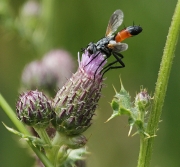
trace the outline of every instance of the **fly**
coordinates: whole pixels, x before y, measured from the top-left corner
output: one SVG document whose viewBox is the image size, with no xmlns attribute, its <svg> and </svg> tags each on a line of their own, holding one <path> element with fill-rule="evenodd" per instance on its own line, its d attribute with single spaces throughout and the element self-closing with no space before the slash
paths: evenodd
<svg viewBox="0 0 180 167">
<path fill-rule="evenodd" d="M 122 11 L 119 9 L 115 11 L 110 18 L 106 31 L 105 37 L 101 39 L 96 43 L 89 43 L 87 47 L 87 51 L 89 52 L 89 55 L 97 53 L 96 55 L 87 65 L 94 59 L 98 56 L 99 52 L 103 53 L 107 56 L 106 57 L 101 63 L 99 66 L 101 66 L 106 59 L 107 59 L 112 55 L 114 56 L 116 60 L 109 64 L 101 71 L 102 75 L 102 76 L 108 71 L 111 69 L 123 68 L 125 65 L 122 60 L 123 56 L 120 52 L 122 52 L 128 49 L 128 45 L 125 43 L 120 43 L 124 40 L 130 37 L 137 35 L 141 32 L 142 32 L 142 28 L 139 26 L 135 25 L 127 27 L 115 34 L 114 34 L 120 25 L 122 24 L 124 15 Z M 117 66 L 112 66 L 117 62 L 121 64 Z M 96 74 L 98 68 L 95 73 Z"/>
</svg>

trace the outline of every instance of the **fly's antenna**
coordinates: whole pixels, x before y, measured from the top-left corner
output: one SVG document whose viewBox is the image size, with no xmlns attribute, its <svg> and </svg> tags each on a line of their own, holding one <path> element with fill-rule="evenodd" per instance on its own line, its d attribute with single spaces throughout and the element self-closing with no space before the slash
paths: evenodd
<svg viewBox="0 0 180 167">
<path fill-rule="evenodd" d="M 133 28 L 135 25 L 134 20 L 133 22 Z"/>
</svg>

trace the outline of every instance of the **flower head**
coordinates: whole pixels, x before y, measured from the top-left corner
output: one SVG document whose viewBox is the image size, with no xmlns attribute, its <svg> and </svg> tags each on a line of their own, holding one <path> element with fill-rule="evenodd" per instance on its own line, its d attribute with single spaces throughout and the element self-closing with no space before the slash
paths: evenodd
<svg viewBox="0 0 180 167">
<path fill-rule="evenodd" d="M 27 89 L 37 89 L 35 88 L 42 89 L 54 89 L 57 81 L 58 80 L 57 76 L 51 74 L 45 66 L 41 61 L 34 61 L 26 65 L 26 66 L 23 71 L 22 78 L 22 82 L 23 86 Z"/>
<path fill-rule="evenodd" d="M 21 121 L 30 126 L 41 128 L 44 128 L 48 126 L 50 122 L 53 117 L 54 113 L 50 103 L 46 96 L 41 92 L 38 92 L 37 90 L 35 91 L 31 91 L 21 94 L 17 102 L 16 109 L 17 115 L 20 121 Z"/>
<path fill-rule="evenodd" d="M 103 83 L 102 74 L 100 73 L 102 69 L 106 62 L 104 55 L 100 52 L 93 54 L 89 56 L 89 54 L 86 50 L 82 55 L 82 59 L 79 58 L 79 67 L 77 71 L 66 83 L 57 93 L 54 99 L 53 106 L 55 108 L 56 118 L 52 123 L 58 131 L 66 134 L 67 135 L 77 135 L 82 133 L 91 125 L 91 121 L 101 95 L 101 91 Z"/>
<path fill-rule="evenodd" d="M 53 50 L 44 55 L 42 62 L 51 75 L 56 76 L 57 79 L 56 84 L 56 89 L 62 87 L 65 81 L 71 77 L 73 70 L 74 72 L 74 66 L 75 68 L 74 62 L 72 58 L 72 55 L 68 52 L 64 50 L 60 49 L 55 49 L 57 50 Z"/>
<path fill-rule="evenodd" d="M 22 76 L 22 82 L 23 88 L 28 89 L 42 89 L 49 93 L 54 95 L 54 90 L 57 90 L 60 86 L 61 88 L 63 84 L 71 75 L 74 67 L 74 63 L 71 56 L 67 51 L 62 50 L 58 49 L 60 50 L 53 50 L 46 54 L 42 60 L 37 60 L 30 63 L 24 68 Z"/>
</svg>

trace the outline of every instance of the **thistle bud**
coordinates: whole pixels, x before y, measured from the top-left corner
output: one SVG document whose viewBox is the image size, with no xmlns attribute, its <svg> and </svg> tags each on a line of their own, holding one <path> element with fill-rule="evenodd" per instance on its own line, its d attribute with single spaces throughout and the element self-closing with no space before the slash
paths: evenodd
<svg viewBox="0 0 180 167">
<path fill-rule="evenodd" d="M 57 79 L 56 84 L 56 91 L 57 89 L 57 88 L 61 88 L 66 81 L 71 77 L 73 70 L 74 72 L 74 66 L 75 68 L 74 62 L 72 58 L 72 55 L 68 52 L 64 50 L 60 49 L 56 49 L 49 52 L 43 57 L 42 62 L 45 66 L 47 70 L 48 70 L 50 75 L 55 76 L 56 76 Z"/>
<path fill-rule="evenodd" d="M 23 88 L 28 89 L 36 89 L 36 88 L 45 90 L 49 94 L 54 96 L 54 90 L 56 90 L 60 87 L 62 87 L 64 82 L 67 81 L 67 78 L 70 78 L 71 75 L 74 67 L 74 63 L 72 59 L 70 54 L 66 51 L 62 50 L 53 50 L 51 51 L 45 55 L 43 59 L 38 61 L 34 61 L 26 65 L 23 71 L 22 76 L 22 84 Z"/>
<path fill-rule="evenodd" d="M 22 78 L 22 84 L 24 88 L 29 89 L 34 89 L 38 88 L 41 89 L 50 90 L 55 89 L 57 80 L 58 80 L 56 76 L 52 75 L 47 69 L 44 64 L 40 61 L 34 61 L 25 66 L 25 67 L 23 71 Z"/>
<path fill-rule="evenodd" d="M 68 140 L 67 139 L 65 143 L 69 148 L 73 149 L 77 149 L 83 147 L 87 142 L 87 140 L 85 136 L 81 135 L 76 135 L 78 136 L 69 137 Z"/>
<path fill-rule="evenodd" d="M 142 90 L 141 91 L 141 92 L 136 95 L 135 100 L 135 106 L 139 108 L 139 110 L 143 111 L 144 110 L 149 106 L 151 97 L 148 95 L 150 94 L 148 94 L 146 89 Z"/>
<path fill-rule="evenodd" d="M 38 128 L 46 128 L 49 124 L 53 117 L 54 112 L 53 111 L 51 104 L 46 96 L 41 92 L 38 92 L 37 90 L 35 91 L 31 91 L 21 94 L 17 102 L 16 109 L 17 115 L 19 119 L 19 120 L 28 125 L 31 126 Z"/>
<path fill-rule="evenodd" d="M 77 135 L 83 133 L 91 125 L 91 121 L 101 95 L 101 91 L 103 83 L 102 75 L 100 73 L 102 69 L 106 62 L 103 54 L 101 52 L 97 57 L 96 54 L 98 53 L 88 56 L 89 54 L 86 50 L 82 57 L 82 61 L 79 60 L 79 68 L 77 71 L 66 83 L 57 93 L 54 99 L 53 106 L 55 110 L 56 115 L 56 119 L 52 123 L 57 130 L 67 135 Z"/>
</svg>

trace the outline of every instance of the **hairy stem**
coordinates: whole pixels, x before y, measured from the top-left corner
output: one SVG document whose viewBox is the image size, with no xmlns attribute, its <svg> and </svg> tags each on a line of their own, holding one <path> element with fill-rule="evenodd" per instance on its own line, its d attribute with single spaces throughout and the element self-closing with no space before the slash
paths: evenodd
<svg viewBox="0 0 180 167">
<path fill-rule="evenodd" d="M 151 136 L 155 135 L 156 134 L 161 115 L 162 111 L 162 109 L 165 97 L 169 78 L 172 65 L 173 57 L 174 59 L 174 54 L 179 35 L 180 25 L 180 0 L 178 0 L 172 20 L 171 24 L 167 38 L 161 63 L 157 81 L 155 89 L 154 98 L 154 102 L 152 108 L 151 114 L 149 118 L 147 129 L 147 133 Z M 153 137 L 146 139 L 144 139 L 146 138 L 141 136 L 140 150 L 138 163 L 138 167 L 149 167 L 152 154 L 153 147 L 154 137 Z"/>
</svg>

